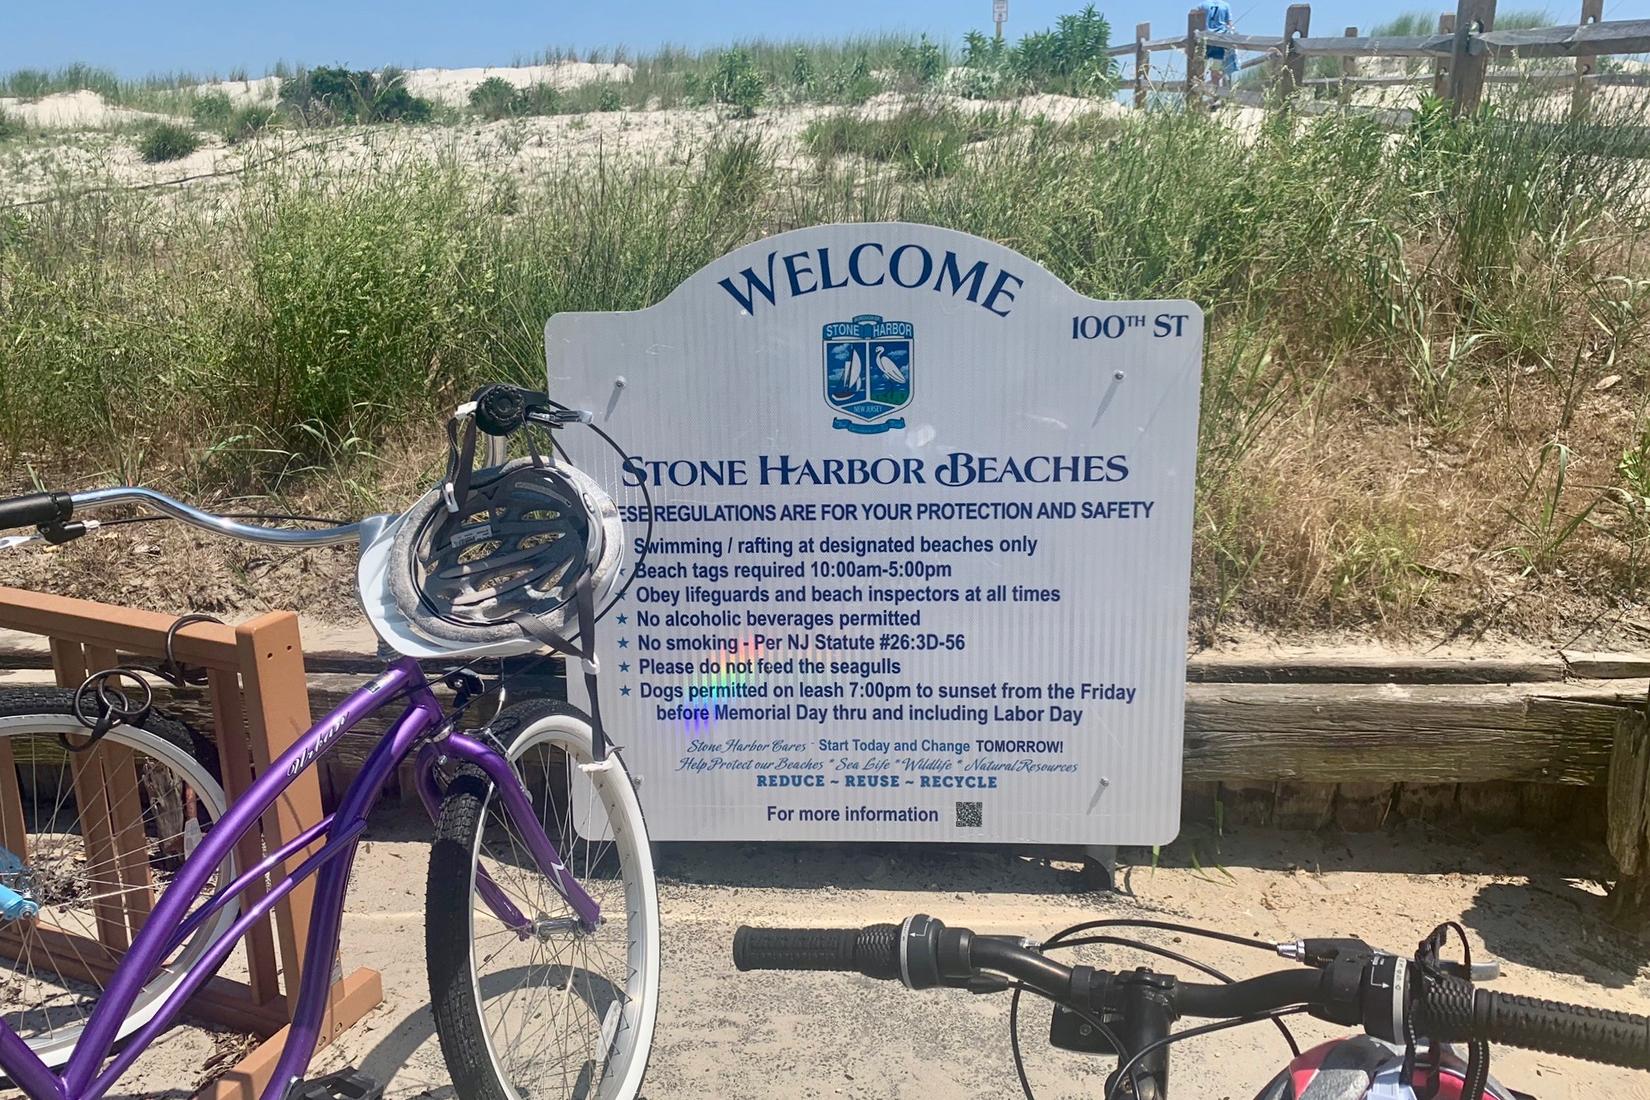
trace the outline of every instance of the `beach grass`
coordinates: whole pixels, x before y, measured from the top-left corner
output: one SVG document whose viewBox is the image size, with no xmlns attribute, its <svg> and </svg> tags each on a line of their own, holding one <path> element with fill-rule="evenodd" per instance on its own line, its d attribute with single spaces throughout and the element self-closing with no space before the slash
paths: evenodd
<svg viewBox="0 0 1650 1100">
<path fill-rule="evenodd" d="M 543 319 L 559 311 L 641 309 L 727 250 L 775 231 L 828 221 L 905 220 L 953 227 L 1011 245 L 1096 299 L 1191 298 L 1208 313 L 1194 585 L 1198 621 L 1211 633 L 1237 619 L 1300 627 L 1447 624 L 1482 603 L 1485 591 L 1639 592 L 1650 542 L 1650 248 L 1650 161 L 1632 127 L 1513 108 L 1455 123 L 1428 111 L 1396 135 L 1357 115 L 1273 116 L 1251 137 L 1177 110 L 1053 123 L 1003 112 L 969 116 L 919 102 L 892 116 L 829 114 L 809 128 L 812 166 L 786 169 L 757 132 L 738 132 L 648 165 L 614 161 L 527 181 L 453 155 L 383 154 L 340 174 L 318 153 L 275 158 L 188 203 L 164 192 L 104 191 L 0 212 L 0 443 L 12 468 L 159 481 L 198 491 L 325 493 L 347 482 L 353 506 L 390 472 L 376 456 L 397 440 L 437 438 L 432 417 L 485 379 L 543 380 Z M 935 140 L 948 151 L 927 171 L 920 150 Z"/>
</svg>

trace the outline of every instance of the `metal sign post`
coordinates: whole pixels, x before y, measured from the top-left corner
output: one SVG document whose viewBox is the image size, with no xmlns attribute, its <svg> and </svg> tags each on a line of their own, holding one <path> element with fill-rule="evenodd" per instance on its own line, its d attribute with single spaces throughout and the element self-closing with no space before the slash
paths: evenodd
<svg viewBox="0 0 1650 1100">
<path fill-rule="evenodd" d="M 660 839 L 803 839 L 1150 844 L 1173 838 L 1179 823 L 1187 607 L 1203 320 L 1189 301 L 1101 302 L 1079 295 L 1031 260 L 991 241 L 932 226 L 889 224 L 815 226 L 752 243 L 706 266 L 657 305 L 637 312 L 558 314 L 546 326 L 549 393 L 582 410 L 628 450 L 625 458 L 567 436 L 576 463 L 616 489 L 632 552 L 649 551 L 598 637 L 604 717 L 645 785 L 650 830 Z"/>
<path fill-rule="evenodd" d="M 993 0 L 993 19 L 995 26 L 995 38 L 1000 42 L 1003 38 L 1003 28 L 1007 14 L 1007 0 Z"/>
</svg>

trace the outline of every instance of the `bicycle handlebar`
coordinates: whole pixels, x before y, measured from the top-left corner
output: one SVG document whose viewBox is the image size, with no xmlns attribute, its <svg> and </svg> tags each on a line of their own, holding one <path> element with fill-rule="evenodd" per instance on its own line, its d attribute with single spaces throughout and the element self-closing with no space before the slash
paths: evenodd
<svg viewBox="0 0 1650 1100">
<path fill-rule="evenodd" d="M 72 515 L 74 504 L 69 494 L 58 492 L 44 492 L 30 494 L 0 501 L 0 529 L 58 523 L 65 521 Z"/>
<path fill-rule="evenodd" d="M 10 528 L 39 527 L 41 535 L 0 539 L 0 546 L 15 545 L 41 536 L 55 542 L 78 537 L 98 525 L 67 523 L 76 511 L 124 503 L 139 503 L 186 523 L 211 532 L 251 542 L 291 546 L 315 546 L 361 541 L 364 523 L 359 522 L 314 529 L 286 529 L 244 523 L 197 509 L 148 487 L 126 486 L 75 493 L 52 492 L 38 493 L 0 500 L 0 532 Z M 489 436 L 500 440 L 530 421 L 549 430 L 592 421 L 589 413 L 560 407 L 543 393 L 505 384 L 490 384 L 478 389 L 471 401 L 456 411 L 455 417 L 474 417 L 478 427 Z"/>
<path fill-rule="evenodd" d="M 252 542 L 293 546 L 319 546 L 360 540 L 361 523 L 354 523 L 316 529 L 283 529 L 243 523 L 200 510 L 149 488 L 138 486 L 126 486 L 72 493 L 53 492 L 32 494 L 0 501 L 0 530 L 19 527 L 61 525 L 77 512 L 125 503 L 141 504 L 191 525 L 219 534 Z"/>
<path fill-rule="evenodd" d="M 855 972 L 878 979 L 897 979 L 913 990 L 943 986 L 979 989 L 999 974 L 1077 1010 L 1108 1016 L 1126 1011 L 1129 985 L 1147 981 L 1166 998 L 1174 1015 L 1230 1019 L 1304 1005 L 1313 1015 L 1339 1024 L 1360 1025 L 1379 1038 L 1402 1043 L 1409 1023 L 1419 1035 L 1442 1043 L 1482 1040 L 1586 1060 L 1650 1070 L 1650 1018 L 1478 989 L 1468 980 L 1446 974 L 1423 975 L 1413 962 L 1369 949 L 1321 958 L 1317 968 L 1281 971 L 1227 985 L 1192 984 L 1146 970 L 1116 973 L 1083 966 L 1068 967 L 1044 956 L 1028 941 L 977 934 L 918 914 L 901 925 L 879 924 L 856 930 L 738 928 L 732 954 L 738 970 L 826 970 Z"/>
</svg>

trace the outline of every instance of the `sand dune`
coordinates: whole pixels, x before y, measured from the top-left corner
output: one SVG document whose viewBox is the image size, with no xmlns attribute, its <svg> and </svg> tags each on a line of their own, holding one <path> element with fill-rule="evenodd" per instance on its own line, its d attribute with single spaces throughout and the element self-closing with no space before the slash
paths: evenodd
<svg viewBox="0 0 1650 1100">
<path fill-rule="evenodd" d="M 87 90 L 50 95 L 34 100 L 0 97 L 0 108 L 17 117 L 29 126 L 44 129 L 97 129 L 128 122 L 164 119 L 170 116 L 110 105 L 95 92 Z"/>
<path fill-rule="evenodd" d="M 413 94 L 451 105 L 466 105 L 471 91 L 486 79 L 498 77 L 521 89 L 542 83 L 565 89 L 597 81 L 629 82 L 634 72 L 628 64 L 603 64 L 584 62 L 561 62 L 550 65 L 450 69 L 430 68 L 406 70 L 407 87 Z"/>
</svg>

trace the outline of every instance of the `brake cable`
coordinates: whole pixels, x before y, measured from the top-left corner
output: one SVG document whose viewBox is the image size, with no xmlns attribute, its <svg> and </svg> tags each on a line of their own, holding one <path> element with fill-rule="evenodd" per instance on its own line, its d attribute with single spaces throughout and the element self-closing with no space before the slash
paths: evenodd
<svg viewBox="0 0 1650 1100">
<path fill-rule="evenodd" d="M 1275 955 L 1276 946 L 1255 938 L 1169 922 L 1140 918 L 1108 918 L 1081 922 L 1057 932 L 1042 944 L 1042 950 L 1075 948 L 1079 946 L 1105 944 L 1155 954 L 1197 970 L 1226 984 L 1235 984 L 1235 979 L 1208 965 L 1169 949 L 1126 938 L 1101 936 L 1071 939 L 1076 933 L 1108 927 L 1137 927 L 1176 932 L 1263 950 Z M 1010 1002 L 1009 1023 L 1012 1054 L 1017 1075 L 1027 1100 L 1035 1100 L 1025 1068 L 1018 1032 L 1019 1008 L 1021 987 L 1015 986 Z M 1273 1018 L 1294 1056 L 1301 1054 L 1298 1043 L 1282 1019 Z M 1106 1030 L 1102 1033 L 1119 1052 L 1123 1047 Z M 1135 1072 L 1131 1068 L 1130 1077 L 1136 1097 L 1139 1093 Z M 1092 1026 L 1097 1023 L 1086 1015 L 1081 1017 Z M 1139 1060 L 1131 1058 L 1131 1065 Z"/>
<path fill-rule="evenodd" d="M 600 610 L 596 616 L 598 621 L 605 617 L 625 595 L 638 577 L 652 544 L 655 521 L 653 504 L 646 477 L 640 477 L 638 482 L 647 516 L 647 521 L 642 548 L 628 578 L 610 599 L 606 607 Z M 581 422 L 606 443 L 621 459 L 621 470 L 630 457 L 618 441 L 591 420 Z M 552 433 L 551 440 L 555 449 L 569 465 L 574 465 L 556 437 Z M 548 403 L 555 409 L 565 412 L 576 411 L 554 399 L 548 399 Z"/>
<path fill-rule="evenodd" d="M 1043 944 L 1043 950 L 1079 946 L 1079 941 L 1070 939 L 1075 933 L 1096 929 L 1124 927 L 1135 927 L 1174 932 L 1248 947 L 1275 955 L 1277 946 L 1256 938 L 1183 924 L 1144 918 L 1106 918 L 1077 923 L 1056 933 Z M 1235 984 L 1235 979 L 1194 959 L 1138 941 L 1127 941 L 1123 946 L 1139 948 L 1189 966 L 1226 984 Z M 1293 1055 L 1298 1057 L 1301 1052 L 1298 1043 L 1286 1025 L 1278 1020 L 1277 1025 Z"/>
<path fill-rule="evenodd" d="M 1207 964 L 1180 953 L 1143 942 L 1119 937 L 1095 936 L 1063 941 L 1056 946 L 1062 949 L 1088 945 L 1100 945 L 1119 946 L 1158 955 L 1201 972 L 1226 984 L 1236 984 L 1236 979 Z M 1298 1057 L 1301 1051 L 1296 1040 L 1285 1024 L 1279 1021 L 1277 1025 L 1291 1051 L 1292 1055 Z"/>
<path fill-rule="evenodd" d="M 1463 969 L 1470 976 L 1472 969 L 1472 948 L 1464 928 L 1459 922 L 1449 921 L 1437 926 L 1418 946 L 1414 959 L 1422 985 L 1430 987 L 1441 974 L 1440 953 L 1453 931 L 1459 937 L 1463 950 Z M 1478 1097 L 1487 1089 L 1491 1053 L 1488 1041 L 1479 1037 L 1468 1041 L 1468 1058 L 1463 1084 L 1463 1096 Z M 1401 1071 L 1401 1080 L 1409 1085 L 1416 1068 L 1418 1040 L 1412 1015 L 1406 1014 L 1404 1024 L 1405 1051 Z M 1428 1081 L 1421 1100 L 1434 1100 L 1441 1087 L 1443 1056 L 1442 1044 L 1433 1041 L 1428 1050 Z"/>
<path fill-rule="evenodd" d="M 1285 1016 L 1306 1013 L 1310 1006 L 1297 1005 L 1201 1025 L 1172 1034 L 1140 1048 L 1123 1068 L 1131 1069 L 1146 1056 L 1177 1042 L 1269 1019 L 1276 1021 Z M 1119 1089 L 1123 1082 L 1123 1073 L 1121 1069 L 1102 1100 L 1119 1100 Z"/>
<path fill-rule="evenodd" d="M 1021 982 L 1012 982 L 1009 987 L 1013 990 L 1011 1005 L 1011 1022 L 1017 1018 L 1016 1006 L 1022 991 L 1035 994 L 1064 1007 L 1093 1028 L 1117 1050 L 1122 1050 L 1122 1044 L 1113 1030 L 1094 1014 L 1064 1005 L 1044 992 Z M 1011 1047 L 1016 1072 L 1026 1100 L 1036 1100 L 1032 1087 L 1025 1069 L 1022 1049 L 1016 1024 L 1011 1023 L 1010 1031 Z M 1129 1072 L 1134 1095 L 1140 1096 L 1138 1072 L 1131 1064 Z"/>
</svg>

